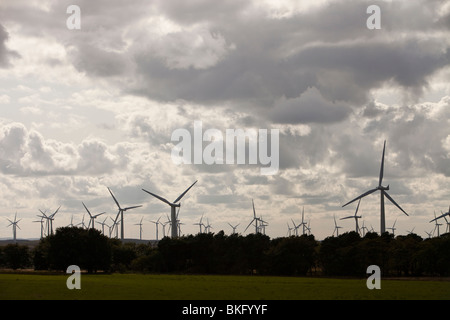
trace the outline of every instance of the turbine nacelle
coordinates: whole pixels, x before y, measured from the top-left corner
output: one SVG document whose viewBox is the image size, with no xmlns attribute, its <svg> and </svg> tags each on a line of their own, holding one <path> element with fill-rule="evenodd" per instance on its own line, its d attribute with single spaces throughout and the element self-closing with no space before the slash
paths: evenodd
<svg viewBox="0 0 450 320">
<path fill-rule="evenodd" d="M 387 187 L 383 186 L 381 186 L 381 185 L 377 187 L 377 190 L 385 190 L 385 191 L 389 190 L 389 185 L 385 186 Z"/>
</svg>

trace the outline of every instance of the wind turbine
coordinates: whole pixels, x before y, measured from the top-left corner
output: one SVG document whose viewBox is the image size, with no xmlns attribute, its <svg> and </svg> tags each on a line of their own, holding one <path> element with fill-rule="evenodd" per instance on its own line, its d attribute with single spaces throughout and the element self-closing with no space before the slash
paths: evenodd
<svg viewBox="0 0 450 320">
<path fill-rule="evenodd" d="M 386 191 L 389 190 L 389 186 L 382 186 L 382 182 L 384 169 L 384 159 L 385 153 L 386 141 L 385 139 L 383 150 L 379 178 L 379 182 L 377 187 L 366 192 L 345 204 L 341 207 L 344 207 L 351 203 L 364 197 L 378 190 L 379 190 L 381 195 L 380 202 L 380 232 L 382 235 L 385 231 L 385 213 L 384 198 L 385 196 L 398 208 L 406 215 L 408 215 L 393 199 Z"/>
<path fill-rule="evenodd" d="M 106 223 L 106 221 L 108 217 L 104 217 L 106 218 L 102 221 L 104 222 L 100 222 L 98 223 L 102 225 L 102 233 L 104 236 L 104 227 L 105 225 L 108 226 Z"/>
<path fill-rule="evenodd" d="M 445 213 L 442 213 L 442 211 L 441 211 L 442 215 L 438 217 L 437 218 L 434 212 L 434 214 L 435 218 L 430 221 L 430 223 L 439 219 L 443 218 L 445 219 L 447 224 L 446 231 L 447 232 L 449 232 L 450 230 L 450 223 L 447 219 L 446 216 L 449 216 L 450 218 L 450 205 L 449 207 L 449 211 Z"/>
<path fill-rule="evenodd" d="M 200 221 L 197 223 L 192 224 L 195 225 L 199 225 L 199 233 L 202 233 L 202 228 L 203 222 L 202 224 L 203 215 L 205 214 L 202 214 Z"/>
<path fill-rule="evenodd" d="M 311 234 L 310 219 L 308 222 L 308 226 L 307 224 L 306 229 L 308 233 L 308 235 L 312 235 Z"/>
<path fill-rule="evenodd" d="M 43 216 L 39 216 L 45 218 L 47 221 L 47 228 L 48 230 L 47 235 L 53 234 L 53 221 L 55 216 L 60 209 L 62 207 L 60 206 L 54 213 L 48 216 L 43 211 L 39 209 L 39 210 Z"/>
<path fill-rule="evenodd" d="M 433 231 L 434 234 L 434 230 L 435 232 L 437 228 L 437 234 L 438 238 L 440 235 L 440 231 L 439 227 L 443 225 L 439 223 L 438 223 L 435 212 L 434 213 L 435 219 L 431 220 L 430 222 L 434 221 L 435 223 L 435 227 Z M 443 216 L 439 216 L 441 217 L 445 217 L 445 215 L 441 215 Z"/>
<path fill-rule="evenodd" d="M 268 224 L 267 222 L 263 220 L 262 216 L 260 216 L 259 219 L 260 223 L 258 227 L 259 228 L 259 232 L 265 235 L 265 227 L 269 225 Z"/>
<path fill-rule="evenodd" d="M 361 228 L 362 232 L 362 237 L 365 237 L 365 235 L 368 229 L 365 225 L 365 221 L 363 219 L 363 223 Z"/>
<path fill-rule="evenodd" d="M 296 225 L 293 219 L 291 217 L 291 220 L 293 224 L 294 228 L 293 229 L 295 233 L 295 236 L 298 236 L 298 229 L 301 225 L 302 224 Z"/>
<path fill-rule="evenodd" d="M 6 227 L 12 226 L 13 234 L 13 238 L 15 244 L 16 242 L 16 228 L 21 228 L 18 225 L 18 224 L 21 220 L 22 219 L 17 220 L 17 211 L 14 217 L 14 221 L 9 220 L 11 219 L 6 219 L 11 223 Z"/>
<path fill-rule="evenodd" d="M 236 229 L 240 224 L 240 223 L 234 226 L 229 223 L 227 224 L 233 229 L 232 234 L 235 234 L 236 233 Z"/>
<path fill-rule="evenodd" d="M 392 227 L 391 228 L 387 228 L 387 229 L 391 229 L 392 231 L 392 233 L 395 237 L 395 229 L 396 231 L 395 225 L 397 221 L 397 219 L 396 219 Z"/>
<path fill-rule="evenodd" d="M 143 223 L 142 225 L 143 216 L 140 221 L 140 223 L 134 225 L 139 225 L 140 229 L 140 240 L 142 240 L 142 227 Z"/>
<path fill-rule="evenodd" d="M 446 222 L 446 233 L 450 232 L 450 220 L 446 220 L 448 219 L 444 216 L 444 218 Z"/>
<path fill-rule="evenodd" d="M 100 213 L 93 216 L 88 209 L 84 203 L 83 201 L 82 203 L 83 205 L 90 217 L 91 218 L 89 223 L 88 228 L 92 223 L 92 227 L 90 228 L 94 229 L 95 225 L 94 227 L 95 220 L 97 217 L 105 213 L 105 212 Z"/>
<path fill-rule="evenodd" d="M 335 214 L 334 216 L 334 220 L 335 228 L 332 235 L 334 236 L 335 231 L 336 233 L 336 235 L 339 236 L 339 229 L 343 227 L 338 226 L 336 221 Z"/>
<path fill-rule="evenodd" d="M 142 207 L 142 205 L 134 206 L 123 208 L 122 208 L 110 189 L 108 186 L 108 189 L 117 206 L 119 210 L 114 223 L 115 225 L 120 214 L 121 220 L 120 218 L 121 230 L 121 239 L 123 242 L 124 238 L 124 225 L 123 212 L 125 212 L 125 211 L 137 208 Z"/>
<path fill-rule="evenodd" d="M 358 219 L 363 217 L 361 216 L 357 216 L 357 213 L 359 209 L 361 199 L 359 199 L 357 207 L 354 215 L 353 216 L 349 216 L 339 219 L 342 220 L 354 218 L 356 223 L 356 227 L 355 231 L 359 234 L 360 232 L 358 223 Z"/>
<path fill-rule="evenodd" d="M 161 217 L 160 217 L 156 220 L 158 221 L 149 221 L 155 224 L 156 228 L 156 240 L 158 240 L 158 231 L 159 221 Z"/>
<path fill-rule="evenodd" d="M 44 224 L 43 226 L 44 221 L 44 217 L 42 216 L 38 216 L 41 217 L 41 220 L 36 220 L 32 222 L 36 223 L 40 223 L 40 228 L 41 226 L 40 230 L 41 230 L 40 232 L 41 236 L 40 234 L 40 239 L 43 239 L 44 229 Z"/>
<path fill-rule="evenodd" d="M 292 229 L 289 225 L 289 223 L 287 223 L 288 230 L 287 234 L 290 238 L 291 234 L 292 236 L 291 232 L 293 229 L 295 229 L 295 224 L 294 223 L 294 228 L 293 227 Z"/>
<path fill-rule="evenodd" d="M 207 218 L 207 223 L 208 224 L 204 225 L 204 232 L 206 233 L 210 233 L 210 229 L 212 228 L 211 224 L 209 222 L 209 218 Z"/>
<path fill-rule="evenodd" d="M 171 208 L 171 226 L 172 238 L 174 238 L 178 237 L 178 232 L 177 219 L 176 208 L 181 206 L 181 203 L 178 203 L 191 188 L 196 184 L 198 180 L 197 179 L 194 183 L 181 194 L 178 197 L 175 201 L 171 202 L 170 202 L 166 199 L 148 191 L 144 189 L 141 189 L 145 192 L 153 196 L 169 205 Z"/>
<path fill-rule="evenodd" d="M 83 214 L 82 221 L 75 226 L 77 226 L 81 225 L 81 228 L 86 229 L 87 229 L 86 224 L 85 226 L 84 220 L 85 214 Z"/>
<path fill-rule="evenodd" d="M 257 234 L 259 232 L 258 225 L 259 218 L 256 217 L 256 215 L 254 203 L 253 199 L 252 198 L 253 214 L 253 218 L 251 222 L 249 224 L 244 231 L 245 232 L 251 224 L 255 221 L 255 234 Z"/>
</svg>

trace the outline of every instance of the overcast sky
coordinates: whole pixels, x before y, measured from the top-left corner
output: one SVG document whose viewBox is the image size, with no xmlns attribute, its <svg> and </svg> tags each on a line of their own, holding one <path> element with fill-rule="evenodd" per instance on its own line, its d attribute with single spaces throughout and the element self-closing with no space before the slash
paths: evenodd
<svg viewBox="0 0 450 320">
<path fill-rule="evenodd" d="M 240 224 L 237 231 L 242 233 L 252 217 L 251 198 L 255 201 L 256 213 L 269 223 L 265 233 L 272 237 L 285 236 L 291 219 L 299 224 L 303 205 L 313 233 L 320 240 L 333 233 L 333 215 L 338 218 L 354 214 L 356 203 L 342 209 L 343 204 L 377 185 L 383 142 L 387 141 L 383 185 L 390 185 L 389 194 L 410 214 L 409 218 L 386 200 L 386 226 L 390 227 L 397 218 L 396 233 L 403 234 L 412 229 L 423 237 L 435 227 L 428 221 L 450 206 L 450 1 L 415 0 L 401 1 L 205 1 L 49 1 L 1 0 L 0 8 L 0 238 L 13 236 L 5 218 L 13 219 L 16 210 L 20 223 L 19 238 L 39 237 L 38 209 L 53 211 L 62 206 L 54 221 L 54 227 L 80 222 L 84 213 L 81 200 L 95 213 L 104 211 L 114 219 L 117 209 L 106 187 L 111 188 L 122 205 L 144 205 L 125 214 L 125 237 L 139 237 L 139 227 L 134 225 L 144 216 L 143 238 L 155 239 L 155 226 L 149 221 L 170 213 L 170 207 L 140 190 L 144 188 L 174 201 L 195 179 L 199 181 L 183 199 L 180 215 L 183 234 L 196 233 L 202 213 L 209 219 L 214 232 L 231 230 L 227 223 Z M 274 175 L 261 175 L 260 165 L 176 165 L 171 158 L 173 131 L 182 127 L 192 133 L 194 121 L 202 121 L 204 130 L 214 128 L 224 133 L 226 129 L 279 129 L 279 172 Z M 379 232 L 379 192 L 362 199 L 360 211 L 366 226 Z M 77 4 L 81 10 L 81 30 L 69 30 L 66 25 L 68 5 Z M 366 8 L 373 3 L 381 8 L 381 29 L 368 30 Z M 342 232 L 354 229 L 354 220 L 338 221 Z"/>
</svg>

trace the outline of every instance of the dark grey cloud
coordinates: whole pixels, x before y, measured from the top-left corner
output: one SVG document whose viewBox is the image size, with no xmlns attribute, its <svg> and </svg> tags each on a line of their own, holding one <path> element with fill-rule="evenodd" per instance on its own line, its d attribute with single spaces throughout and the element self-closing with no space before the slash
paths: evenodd
<svg viewBox="0 0 450 320">
<path fill-rule="evenodd" d="M 11 58 L 16 58 L 20 56 L 17 52 L 10 50 L 6 47 L 6 43 L 9 37 L 8 33 L 1 23 L 0 26 L 0 68 L 5 68 L 11 66 L 11 61 L 10 63 Z"/>
<path fill-rule="evenodd" d="M 337 45 L 319 45 L 307 48 L 300 52 L 295 59 L 298 64 L 315 71 L 319 78 L 321 93 L 329 99 L 361 102 L 361 95 L 368 96 L 370 89 L 377 88 L 388 81 L 392 80 L 405 89 L 420 92 L 428 85 L 427 78 L 437 71 L 450 64 L 450 49 L 437 40 L 413 40 L 389 42 L 375 42 Z"/>
<path fill-rule="evenodd" d="M 301 123 L 324 123 L 344 121 L 352 110 L 348 105 L 341 103 L 334 103 L 323 98 L 320 94 L 317 89 L 311 89 L 302 94 L 299 98 L 284 100 L 277 104 L 275 108 L 271 112 L 271 119 L 277 123 L 288 123 L 292 124 Z"/>
</svg>

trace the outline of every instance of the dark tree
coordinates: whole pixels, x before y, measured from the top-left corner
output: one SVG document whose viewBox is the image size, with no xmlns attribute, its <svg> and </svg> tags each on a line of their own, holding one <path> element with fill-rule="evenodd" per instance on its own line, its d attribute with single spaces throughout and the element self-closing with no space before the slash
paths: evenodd
<svg viewBox="0 0 450 320">
<path fill-rule="evenodd" d="M 15 269 L 25 268 L 30 266 L 30 256 L 28 247 L 16 244 L 7 244 L 3 249 L 3 258 L 5 266 L 9 268 Z"/>
<path fill-rule="evenodd" d="M 50 236 L 45 239 L 46 246 L 48 251 L 47 255 L 49 268 L 64 271 L 71 265 L 77 265 L 82 269 L 88 270 L 88 272 L 94 272 L 98 270 L 109 270 L 111 263 L 111 246 L 108 238 L 102 235 L 99 230 L 91 229 L 87 230 L 82 228 L 72 227 L 63 227 L 57 229 L 55 234 Z M 40 252 L 40 256 L 45 256 L 45 252 Z M 45 247 L 40 248 L 43 251 Z"/>
</svg>

